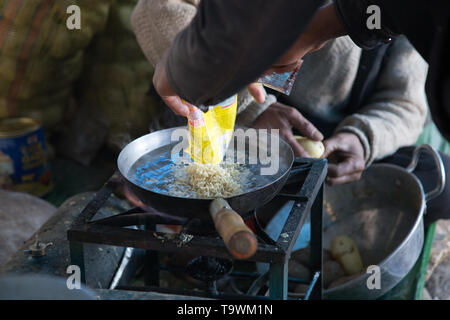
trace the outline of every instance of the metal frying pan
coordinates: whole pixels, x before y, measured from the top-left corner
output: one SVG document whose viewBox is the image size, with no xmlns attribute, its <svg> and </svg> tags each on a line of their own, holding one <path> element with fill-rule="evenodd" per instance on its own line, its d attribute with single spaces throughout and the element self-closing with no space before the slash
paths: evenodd
<svg viewBox="0 0 450 320">
<path fill-rule="evenodd" d="M 184 127 L 179 127 L 159 131 L 146 135 L 133 141 L 123 149 L 118 158 L 118 167 L 128 186 L 143 203 L 161 212 L 176 216 L 181 216 L 191 218 L 201 218 L 209 219 L 208 210 L 210 204 L 213 199 L 200 199 L 193 196 L 180 196 L 171 192 L 170 183 L 160 181 L 170 180 L 170 166 L 174 164 L 170 158 L 170 153 L 180 140 L 172 141 L 172 136 L 178 128 L 177 134 Z M 244 218 L 248 216 L 252 210 L 267 203 L 281 190 L 289 175 L 294 159 L 294 155 L 290 146 L 280 137 L 276 137 L 279 147 L 279 168 L 275 175 L 260 175 L 259 169 L 265 165 L 259 163 L 251 167 L 251 185 L 242 193 L 225 199 L 234 210 Z M 257 146 L 259 139 L 247 139 L 245 143 L 245 150 Z M 270 156 L 272 137 L 267 134 L 267 149 Z M 146 175 L 151 178 L 151 183 L 145 183 L 145 179 L 140 179 Z M 188 131 L 184 129 L 185 135 L 180 137 L 186 139 Z M 237 152 L 235 146 L 233 152 Z"/>
</svg>

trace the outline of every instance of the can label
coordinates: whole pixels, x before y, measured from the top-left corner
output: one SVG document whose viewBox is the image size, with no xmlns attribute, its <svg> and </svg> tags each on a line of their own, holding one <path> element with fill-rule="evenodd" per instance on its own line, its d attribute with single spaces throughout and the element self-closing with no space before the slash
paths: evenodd
<svg viewBox="0 0 450 320">
<path fill-rule="evenodd" d="M 52 188 L 50 168 L 46 158 L 46 147 L 44 134 L 41 127 L 29 133 L 14 137 L 0 137 L 0 188 L 29 193 L 38 196 L 42 196 L 50 192 Z"/>
</svg>

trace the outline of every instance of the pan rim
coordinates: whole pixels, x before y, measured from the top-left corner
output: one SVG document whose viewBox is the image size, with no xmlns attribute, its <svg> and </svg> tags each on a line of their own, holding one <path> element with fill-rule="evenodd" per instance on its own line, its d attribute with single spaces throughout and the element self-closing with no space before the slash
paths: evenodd
<svg viewBox="0 0 450 320">
<path fill-rule="evenodd" d="M 134 186 L 146 192 L 150 192 L 159 196 L 163 196 L 169 198 L 173 198 L 187 200 L 211 201 L 217 198 L 199 198 L 185 197 L 167 194 L 147 189 L 137 184 L 128 178 L 128 174 L 122 171 L 121 160 L 127 152 L 129 148 L 136 143 L 139 143 L 139 140 L 144 140 L 148 138 L 153 134 L 160 134 L 164 132 L 169 132 L 173 131 L 177 129 L 188 129 L 184 126 L 179 126 L 156 131 L 155 131 L 142 136 L 134 140 L 129 143 L 122 149 L 117 158 L 117 166 L 119 171 L 124 178 L 125 179 Z M 279 135 L 278 137 L 280 142 L 284 144 L 288 151 L 291 159 L 287 164 L 286 169 L 277 179 L 273 180 L 268 183 L 258 187 L 249 191 L 244 191 L 238 194 L 233 195 L 229 197 L 222 197 L 226 200 L 230 200 L 250 193 L 257 192 L 273 184 L 275 184 L 286 176 L 290 171 L 295 160 L 294 152 L 291 146 Z M 268 133 L 268 140 L 272 134 Z M 143 153 L 138 159 L 144 155 Z M 127 169 L 130 170 L 132 166 Z M 167 144 L 163 146 L 167 146 Z"/>
</svg>

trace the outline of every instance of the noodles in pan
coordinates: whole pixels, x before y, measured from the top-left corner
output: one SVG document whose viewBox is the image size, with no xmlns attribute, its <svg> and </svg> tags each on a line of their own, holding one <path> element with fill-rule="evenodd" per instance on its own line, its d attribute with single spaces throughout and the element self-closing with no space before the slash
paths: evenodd
<svg viewBox="0 0 450 320">
<path fill-rule="evenodd" d="M 191 187 L 196 196 L 200 198 L 207 198 L 228 197 L 242 193 L 243 191 L 242 187 L 248 179 L 250 172 L 249 170 L 238 164 L 232 163 L 223 163 L 219 165 L 195 163 L 191 163 L 188 165 L 183 167 L 183 173 L 179 172 L 175 174 L 176 178 L 175 183 L 185 185 Z"/>
</svg>

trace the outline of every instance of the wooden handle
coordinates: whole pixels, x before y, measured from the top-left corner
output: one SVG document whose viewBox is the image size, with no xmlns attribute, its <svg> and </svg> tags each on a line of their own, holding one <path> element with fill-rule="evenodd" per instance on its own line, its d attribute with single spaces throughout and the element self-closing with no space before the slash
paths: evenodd
<svg viewBox="0 0 450 320">
<path fill-rule="evenodd" d="M 224 241 L 230 253 L 237 259 L 246 259 L 254 255 L 257 249 L 257 241 L 255 236 L 251 230 L 246 226 L 241 216 L 232 210 L 228 203 L 223 199 L 215 199 L 210 206 L 210 212 L 215 225 L 216 230 Z"/>
</svg>

